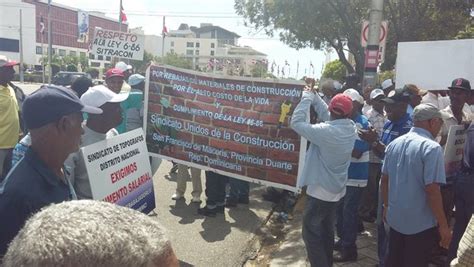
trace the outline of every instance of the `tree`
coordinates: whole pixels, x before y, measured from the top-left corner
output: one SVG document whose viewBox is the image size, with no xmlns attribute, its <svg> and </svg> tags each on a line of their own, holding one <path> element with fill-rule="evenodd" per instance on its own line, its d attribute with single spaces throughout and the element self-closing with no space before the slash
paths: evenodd
<svg viewBox="0 0 474 267">
<path fill-rule="evenodd" d="M 346 75 L 346 69 L 344 65 L 342 64 L 340 60 L 334 60 L 325 65 L 324 70 L 322 76 L 322 78 L 328 78 L 339 81 L 342 81 Z"/>
<path fill-rule="evenodd" d="M 135 72 L 141 73 L 145 73 L 147 67 L 152 61 L 156 61 L 156 58 L 150 53 L 146 51 L 144 51 L 144 56 L 143 60 L 139 61 L 140 60 L 131 60 L 131 63 L 130 63 L 134 68 Z"/>
<path fill-rule="evenodd" d="M 252 76 L 253 77 L 266 78 L 267 76 L 267 70 L 266 66 L 260 64 L 256 64 L 250 71 L 250 72 Z"/>
<path fill-rule="evenodd" d="M 158 57 L 156 58 L 156 62 L 180 68 L 189 69 L 193 69 L 191 60 L 188 59 L 175 53 L 166 53 L 168 54 L 164 57 Z"/>
<path fill-rule="evenodd" d="M 250 25 L 259 30 L 263 29 L 267 35 L 272 36 L 278 33 L 281 40 L 290 46 L 298 49 L 308 47 L 318 49 L 333 48 L 338 55 L 341 62 L 346 68 L 349 73 L 356 72 L 362 76 L 364 61 L 364 50 L 361 46 L 360 41 L 361 27 L 363 20 L 368 19 L 370 1 L 366 0 L 274 0 L 235 0 L 235 8 L 237 13 L 246 19 L 246 24 Z M 384 14 L 389 23 L 389 33 L 387 41 L 385 64 L 381 67 L 385 69 L 393 68 L 396 56 L 396 46 L 399 41 L 419 41 L 428 40 L 451 39 L 467 24 L 470 18 L 470 6 L 469 1 L 463 0 L 384 0 L 385 6 Z M 347 50 L 354 56 L 355 68 L 351 65 L 346 55 Z"/>
</svg>

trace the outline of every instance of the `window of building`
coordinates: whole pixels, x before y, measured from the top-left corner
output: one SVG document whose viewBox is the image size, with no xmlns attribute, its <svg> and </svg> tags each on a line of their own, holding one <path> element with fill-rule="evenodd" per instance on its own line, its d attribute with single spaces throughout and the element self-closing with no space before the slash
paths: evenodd
<svg viewBox="0 0 474 267">
<path fill-rule="evenodd" d="M 86 53 L 84 52 L 80 52 L 80 57 L 86 57 Z"/>
<path fill-rule="evenodd" d="M 213 56 L 214 56 L 214 51 L 210 51 L 210 55 Z"/>
<path fill-rule="evenodd" d="M 98 55 L 98 60 L 103 60 L 103 55 Z"/>
<path fill-rule="evenodd" d="M 65 56 L 66 54 L 66 50 L 62 49 L 59 49 L 59 56 Z"/>
<path fill-rule="evenodd" d="M 198 48 L 200 47 L 200 43 L 198 42 L 196 42 L 195 47 Z"/>
<path fill-rule="evenodd" d="M 42 55 L 42 47 L 40 46 L 36 46 L 36 54 L 41 55 Z"/>
<path fill-rule="evenodd" d="M 187 42 L 187 47 L 194 47 L 194 43 L 192 42 Z"/>
<path fill-rule="evenodd" d="M 111 56 L 106 56 L 106 61 L 111 61 Z"/>
<path fill-rule="evenodd" d="M 76 51 L 70 51 L 70 56 L 72 56 L 76 57 L 77 55 Z"/>
<path fill-rule="evenodd" d="M 93 59 L 95 59 L 95 55 L 91 53 L 89 55 L 89 59 L 95 60 Z"/>
<path fill-rule="evenodd" d="M 174 47 L 174 41 L 171 41 L 170 44 L 171 47 Z"/>
<path fill-rule="evenodd" d="M 0 51 L 13 52 L 19 52 L 19 40 L 3 38 L 0 38 Z"/>
<path fill-rule="evenodd" d="M 215 43 L 211 43 L 211 48 L 215 48 Z"/>
<path fill-rule="evenodd" d="M 100 67 L 100 62 L 91 62 L 91 67 Z"/>
<path fill-rule="evenodd" d="M 200 51 L 199 53 L 199 50 L 196 50 L 195 53 L 195 55 L 199 55 Z"/>
<path fill-rule="evenodd" d="M 194 51 L 192 50 L 186 50 L 186 55 L 194 55 Z"/>
<path fill-rule="evenodd" d="M 111 68 L 111 64 L 109 63 L 105 63 L 104 66 L 105 69 L 107 69 Z"/>
<path fill-rule="evenodd" d="M 56 48 L 52 48 L 52 54 L 55 55 L 57 53 Z"/>
</svg>

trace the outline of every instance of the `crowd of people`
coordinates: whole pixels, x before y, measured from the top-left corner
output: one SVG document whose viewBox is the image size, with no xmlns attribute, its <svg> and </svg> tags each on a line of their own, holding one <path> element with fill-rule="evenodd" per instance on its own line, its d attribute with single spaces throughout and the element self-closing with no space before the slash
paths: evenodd
<svg viewBox="0 0 474 267">
<path fill-rule="evenodd" d="M 307 197 L 303 220 L 302 233 L 311 266 L 332 266 L 334 262 L 347 262 L 357 260 L 356 234 L 361 230 L 361 221 L 377 222 L 378 266 L 427 266 L 431 263 L 437 266 L 448 266 L 452 261 L 463 266 L 472 266 L 472 244 L 470 253 L 465 248 L 462 255 L 458 255 L 458 246 L 465 230 L 472 243 L 472 230 L 466 230 L 474 212 L 474 178 L 471 159 L 474 126 L 470 106 L 474 103 L 469 80 L 456 78 L 447 89 L 439 91 L 425 91 L 412 84 L 396 86 L 391 79 L 384 80 L 378 88 L 367 87 L 362 89 L 351 75 L 344 85 L 337 81 L 329 80 L 316 87 L 312 79 L 308 79 L 301 101 L 293 112 L 291 127 L 310 142 L 304 166 L 303 174 Z M 447 172 L 444 152 L 451 127 L 460 125 L 465 142 L 464 148 L 456 152 L 463 155 L 463 160 L 458 169 Z M 317 122 L 311 124 L 308 111 L 311 107 L 317 115 Z M 334 237 L 335 228 L 337 239 L 336 243 Z"/>
<path fill-rule="evenodd" d="M 307 195 L 302 228 L 302 233 L 311 266 L 332 266 L 334 262 L 356 261 L 358 257 L 356 241 L 364 222 L 377 222 L 378 266 L 427 266 L 431 261 L 447 267 L 451 261 L 461 264 L 466 260 L 467 251 L 463 235 L 472 235 L 474 203 L 474 146 L 474 127 L 470 105 L 474 103 L 469 80 L 458 78 L 444 91 L 425 91 L 412 84 L 397 85 L 390 79 L 383 81 L 378 88 L 361 88 L 359 76 L 351 73 L 343 83 L 329 79 L 317 85 L 309 78 L 300 102 L 292 112 L 290 127 L 309 142 L 302 175 Z M 27 265 L 32 262 L 44 262 L 43 266 L 67 265 L 73 262 L 108 262 L 109 266 L 126 265 L 130 261 L 177 266 L 176 257 L 160 226 L 147 217 L 131 210 L 93 201 L 88 175 L 80 148 L 140 127 L 143 123 L 143 95 L 146 77 L 132 73 L 132 67 L 120 61 L 105 73 L 105 85 L 95 85 L 85 77 L 77 78 L 69 88 L 46 84 L 28 96 L 12 83 L 16 62 L 0 55 L 0 207 L 0 224 L 0 254 L 6 266 Z M 200 169 L 176 163 L 169 173 L 177 171 L 177 188 L 171 199 L 178 201 L 184 200 L 187 180 L 192 180 L 191 202 L 197 204 L 197 213 L 206 216 L 215 216 L 228 208 L 249 204 L 249 183 L 210 171 L 205 172 L 206 204 L 200 208 L 202 189 Z M 455 172 L 446 172 L 444 155 L 451 127 L 461 125 L 465 131 L 462 167 Z M 129 231 L 154 234 L 143 239 L 143 251 L 137 252 L 130 246 L 121 247 L 120 241 L 129 238 L 120 235 Z M 76 231 L 110 233 L 100 238 L 94 235 L 75 237 Z M 101 251 L 99 240 L 111 240 L 111 250 Z M 159 167 L 161 160 L 150 158 L 153 173 Z M 38 244 L 38 239 L 44 239 L 59 247 L 51 251 L 52 244 Z M 119 216 L 121 224 L 113 223 L 120 231 L 107 229 Z M 140 221 L 140 230 L 126 223 L 134 220 Z M 131 256 L 126 258 L 111 259 L 118 254 Z M 21 248 L 28 248 L 28 253 L 21 252 Z"/>
</svg>

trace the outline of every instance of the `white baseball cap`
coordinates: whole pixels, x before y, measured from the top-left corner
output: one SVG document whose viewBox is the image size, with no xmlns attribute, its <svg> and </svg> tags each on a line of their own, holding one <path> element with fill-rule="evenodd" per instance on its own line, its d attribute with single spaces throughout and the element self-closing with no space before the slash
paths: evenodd
<svg viewBox="0 0 474 267">
<path fill-rule="evenodd" d="M 131 70 L 132 68 L 132 66 L 131 65 L 127 65 L 125 62 L 121 61 L 116 63 L 115 68 L 119 69 L 123 72 L 128 71 L 126 70 Z"/>
<path fill-rule="evenodd" d="M 392 79 L 387 79 L 383 81 L 382 84 L 382 89 L 384 90 L 392 86 L 393 84 L 393 83 Z"/>
<path fill-rule="evenodd" d="M 343 93 L 343 94 L 348 96 L 353 100 L 351 101 L 356 101 L 360 103 L 360 104 L 364 104 L 364 100 L 362 96 L 358 93 L 358 91 L 352 88 L 348 89 L 346 89 Z"/>
<path fill-rule="evenodd" d="M 134 74 L 130 76 L 128 80 L 128 84 L 131 86 L 137 85 L 138 84 L 144 81 L 145 81 L 145 77 L 139 74 Z"/>
<path fill-rule="evenodd" d="M 125 101 L 128 97 L 130 93 L 121 93 L 117 94 L 112 91 L 103 85 L 99 85 L 92 87 L 85 92 L 80 98 L 82 102 L 86 105 L 99 108 L 106 103 L 119 103 Z"/>
<path fill-rule="evenodd" d="M 385 96 L 385 95 L 382 89 L 377 88 L 373 90 L 372 90 L 370 94 L 370 100 L 372 100 L 378 97 L 379 96 Z"/>
</svg>

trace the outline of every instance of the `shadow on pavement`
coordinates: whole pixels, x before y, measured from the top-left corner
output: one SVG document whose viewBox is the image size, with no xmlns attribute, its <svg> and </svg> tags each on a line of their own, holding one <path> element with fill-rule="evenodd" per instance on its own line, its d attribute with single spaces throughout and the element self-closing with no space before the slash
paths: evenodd
<svg viewBox="0 0 474 267">
<path fill-rule="evenodd" d="M 186 204 L 185 198 L 180 200 L 176 201 L 175 205 L 170 205 L 170 213 L 176 216 L 181 218 L 179 222 L 181 224 L 191 224 L 195 222 L 196 217 L 197 213 L 197 209 L 199 206 L 199 204 L 190 202 L 189 204 Z"/>
<path fill-rule="evenodd" d="M 203 231 L 199 231 L 202 238 L 208 242 L 215 242 L 224 240 L 226 236 L 231 233 L 231 225 L 225 218 L 225 214 L 217 214 L 217 217 L 205 217 L 203 222 L 201 224 Z"/>
</svg>

